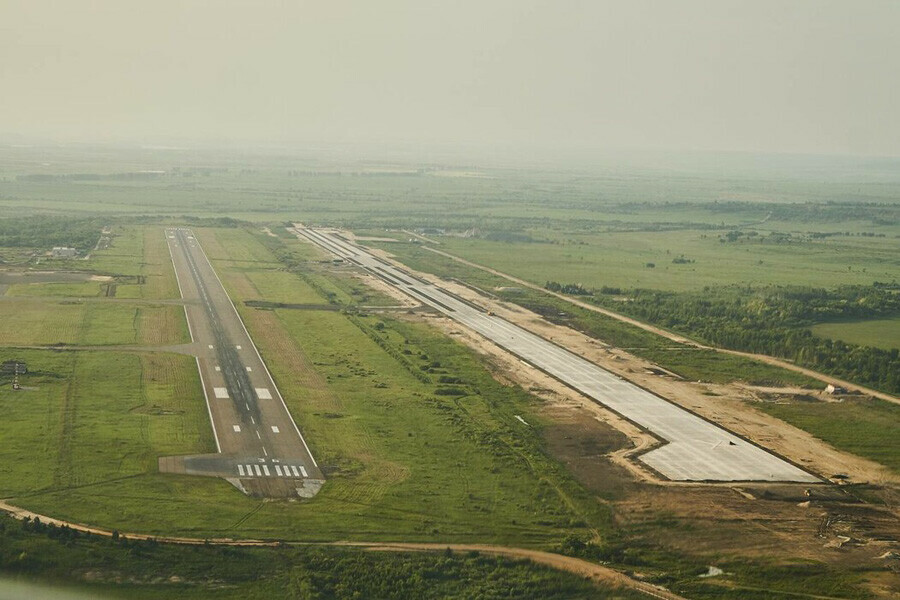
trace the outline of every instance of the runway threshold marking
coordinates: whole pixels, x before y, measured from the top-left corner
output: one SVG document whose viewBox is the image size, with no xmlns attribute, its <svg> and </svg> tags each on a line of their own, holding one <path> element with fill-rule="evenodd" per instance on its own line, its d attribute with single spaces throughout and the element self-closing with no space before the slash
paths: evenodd
<svg viewBox="0 0 900 600">
<path fill-rule="evenodd" d="M 282 476 L 282 471 L 280 467 L 281 466 L 275 465 L 274 467 L 277 475 L 280 476 Z"/>
<path fill-rule="evenodd" d="M 308 476 L 307 472 L 303 466 L 299 466 L 300 472 L 304 478 Z"/>
<path fill-rule="evenodd" d="M 240 476 L 244 476 L 244 470 L 243 465 L 240 465 L 239 463 L 238 468 L 239 474 Z"/>
</svg>

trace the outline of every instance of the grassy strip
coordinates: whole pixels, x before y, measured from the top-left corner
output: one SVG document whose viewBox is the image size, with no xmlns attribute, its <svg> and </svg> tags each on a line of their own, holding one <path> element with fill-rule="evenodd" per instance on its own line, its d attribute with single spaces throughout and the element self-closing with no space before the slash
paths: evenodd
<svg viewBox="0 0 900 600">
<path fill-rule="evenodd" d="M 900 473 L 900 422 L 900 406 L 876 399 L 848 399 L 840 403 L 805 402 L 795 401 L 788 403 L 761 403 L 760 409 L 813 434 L 837 448 L 874 460 Z"/>
</svg>

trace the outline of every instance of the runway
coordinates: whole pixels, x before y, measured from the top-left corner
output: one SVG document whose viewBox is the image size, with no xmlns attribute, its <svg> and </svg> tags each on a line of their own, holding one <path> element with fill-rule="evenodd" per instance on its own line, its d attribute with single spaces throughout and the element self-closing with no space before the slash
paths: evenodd
<svg viewBox="0 0 900 600">
<path fill-rule="evenodd" d="M 686 410 L 607 371 L 595 364 L 553 343 L 484 310 L 442 288 L 414 276 L 405 270 L 377 257 L 333 231 L 297 226 L 295 233 L 349 262 L 358 266 L 412 297 L 464 325 L 557 379 L 657 436 L 666 443 L 637 457 L 640 461 L 668 479 L 679 481 L 754 481 L 819 482 L 818 478 L 771 453 Z"/>
<path fill-rule="evenodd" d="M 182 298 L 218 453 L 205 455 L 160 458 L 160 471 L 223 477 L 248 494 L 273 497 L 313 495 L 322 484 L 322 474 L 240 317 L 200 244 L 189 228 L 173 228 L 165 231 Z"/>
</svg>

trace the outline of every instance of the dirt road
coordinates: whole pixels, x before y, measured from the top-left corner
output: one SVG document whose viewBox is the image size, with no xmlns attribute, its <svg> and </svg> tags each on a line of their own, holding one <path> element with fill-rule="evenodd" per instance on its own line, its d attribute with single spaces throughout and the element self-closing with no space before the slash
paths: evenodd
<svg viewBox="0 0 900 600">
<path fill-rule="evenodd" d="M 299 546 L 326 546 L 356 548 L 373 551 L 410 552 L 441 552 L 449 549 L 455 552 L 473 552 L 526 560 L 590 579 L 598 583 L 633 589 L 649 596 L 666 600 L 686 600 L 680 596 L 660 587 L 634 579 L 617 570 L 580 559 L 554 553 L 522 548 L 479 544 L 407 543 L 399 542 L 343 542 L 306 543 L 300 542 L 287 544 Z M 253 547 L 280 547 L 284 542 L 249 539 L 210 539 L 156 536 L 127 532 L 118 532 L 119 536 L 135 540 L 154 540 L 159 543 L 190 545 L 215 545 Z M 0 501 L 0 509 L 18 520 L 39 518 L 42 523 L 68 527 L 73 530 L 112 538 L 113 531 L 57 519 L 29 511 Z"/>
</svg>

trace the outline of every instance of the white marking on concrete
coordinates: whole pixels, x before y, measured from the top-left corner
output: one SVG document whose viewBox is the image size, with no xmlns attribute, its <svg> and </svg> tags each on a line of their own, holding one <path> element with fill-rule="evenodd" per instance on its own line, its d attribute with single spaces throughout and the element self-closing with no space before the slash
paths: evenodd
<svg viewBox="0 0 900 600">
<path fill-rule="evenodd" d="M 267 388 L 255 388 L 256 393 L 259 399 L 264 400 L 268 400 L 272 399 L 271 391 Z"/>
<path fill-rule="evenodd" d="M 292 470 L 295 477 L 299 477 L 299 472 L 298 472 L 296 467 L 294 466 L 290 466 L 291 470 Z"/>
<path fill-rule="evenodd" d="M 259 430 L 256 430 L 256 434 L 259 440 L 260 438 L 261 440 L 261 436 Z"/>
<path fill-rule="evenodd" d="M 221 367 L 219 366 L 215 366 L 215 370 L 216 372 L 220 372 L 221 371 Z"/>
<path fill-rule="evenodd" d="M 308 477 L 308 475 L 306 469 L 302 466 L 300 466 L 299 469 L 303 477 Z"/>
<path fill-rule="evenodd" d="M 244 470 L 243 465 L 240 465 L 239 463 L 238 468 L 239 474 L 240 476 L 244 476 Z"/>
<path fill-rule="evenodd" d="M 242 349 L 241 345 L 236 345 L 236 349 L 238 350 L 242 350 Z"/>
<path fill-rule="evenodd" d="M 259 465 L 254 465 L 254 466 L 256 473 L 257 476 L 261 476 L 261 472 L 260 467 Z"/>
<path fill-rule="evenodd" d="M 255 426 L 255 419 L 252 415 L 250 418 L 253 425 L 254 424 Z"/>
<path fill-rule="evenodd" d="M 268 456 L 268 453 L 265 447 L 262 447 L 263 452 L 265 456 Z"/>
<path fill-rule="evenodd" d="M 233 425 L 234 432 L 239 432 L 241 431 L 241 427 L 238 425 Z"/>
<path fill-rule="evenodd" d="M 276 472 L 279 477 L 283 476 L 282 473 L 282 471 L 279 465 L 275 465 L 274 467 Z"/>
<path fill-rule="evenodd" d="M 265 465 L 263 465 L 262 468 L 265 474 L 265 476 L 270 476 L 270 473 L 268 467 Z"/>
<path fill-rule="evenodd" d="M 208 346 L 209 349 L 213 349 L 215 347 L 211 344 L 209 345 Z"/>
<path fill-rule="evenodd" d="M 247 373 L 248 372 L 252 372 L 252 368 L 248 366 L 246 368 Z"/>
<path fill-rule="evenodd" d="M 215 397 L 219 399 L 225 399 L 229 398 L 229 395 L 227 389 L 223 387 L 214 387 L 214 393 Z"/>
<path fill-rule="evenodd" d="M 271 428 L 274 434 L 275 433 L 280 433 L 279 428 L 276 426 L 272 426 Z"/>
</svg>

